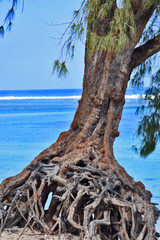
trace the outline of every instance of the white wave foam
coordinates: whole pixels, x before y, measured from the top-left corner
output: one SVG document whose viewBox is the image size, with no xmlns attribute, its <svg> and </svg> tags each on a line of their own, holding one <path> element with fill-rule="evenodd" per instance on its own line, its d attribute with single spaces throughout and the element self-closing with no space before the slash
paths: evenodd
<svg viewBox="0 0 160 240">
<path fill-rule="evenodd" d="M 49 99 L 53 100 L 66 99 L 79 99 L 82 97 L 80 96 L 33 96 L 35 97 L 31 96 L 16 97 L 18 96 L 14 97 L 16 96 L 8 96 L 6 97 L 0 97 L 0 100 L 42 100 L 40 99 L 45 100 L 45 99 L 48 100 L 46 99 L 51 100 Z"/>
<path fill-rule="evenodd" d="M 61 100 L 65 99 L 63 100 L 68 99 L 79 99 L 82 97 L 80 96 L 25 96 L 21 97 L 15 96 L 8 96 L 4 97 L 0 97 L 0 100 L 48 100 L 46 99 L 51 100 L 60 100 L 63 99 Z M 125 98 L 128 99 L 139 99 L 141 95 L 143 97 L 145 96 L 143 95 L 136 94 L 134 95 L 126 95 Z"/>
<path fill-rule="evenodd" d="M 128 99 L 139 99 L 140 97 L 144 98 L 145 95 L 141 95 L 137 94 L 135 95 L 126 95 L 125 98 Z"/>
</svg>

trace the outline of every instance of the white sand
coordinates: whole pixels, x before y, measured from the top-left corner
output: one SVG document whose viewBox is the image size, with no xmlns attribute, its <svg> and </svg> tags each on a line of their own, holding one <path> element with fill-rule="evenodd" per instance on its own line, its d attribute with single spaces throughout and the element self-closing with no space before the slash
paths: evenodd
<svg viewBox="0 0 160 240">
<path fill-rule="evenodd" d="M 2 236 L 1 234 L 0 240 L 58 240 L 58 236 L 50 236 L 46 237 L 48 236 L 44 234 L 41 234 L 37 232 L 32 233 L 30 230 L 25 231 L 25 233 L 20 237 L 21 232 L 22 230 L 17 231 L 13 232 L 12 232 L 5 230 L 4 232 L 3 230 Z M 72 238 L 71 234 L 62 234 L 61 236 L 61 240 L 79 240 L 79 238 L 75 236 L 76 237 Z"/>
<path fill-rule="evenodd" d="M 5 229 L 2 233 L 0 240 L 58 240 L 58 236 L 52 236 L 54 235 L 48 236 L 44 234 L 40 234 L 40 233 L 35 231 L 34 233 L 29 229 L 28 228 L 20 238 L 20 236 L 22 229 L 19 229 L 16 228 L 12 229 Z M 79 240 L 79 237 L 75 236 L 73 236 L 70 234 L 61 234 L 61 236 L 60 240 Z M 95 237 L 94 240 L 100 240 L 100 238 L 99 237 Z"/>
<path fill-rule="evenodd" d="M 32 233 L 28 228 L 25 232 L 21 237 L 19 237 L 21 233 L 22 229 L 12 229 L 11 231 L 6 229 L 7 230 L 3 231 L 2 235 L 0 236 L 0 240 L 58 240 L 58 236 L 48 236 L 44 234 L 39 234 L 41 233 L 37 232 Z M 61 240 L 79 240 L 79 237 L 74 236 L 74 237 L 70 234 L 61 234 Z M 101 238 L 97 237 L 93 240 L 101 240 L 99 239 Z M 158 239 L 160 240 L 160 238 Z"/>
</svg>

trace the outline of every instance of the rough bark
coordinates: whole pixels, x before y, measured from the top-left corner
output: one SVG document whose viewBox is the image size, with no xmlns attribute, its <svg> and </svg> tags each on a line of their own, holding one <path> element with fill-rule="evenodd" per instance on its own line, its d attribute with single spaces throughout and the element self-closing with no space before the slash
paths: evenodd
<svg viewBox="0 0 160 240">
<path fill-rule="evenodd" d="M 134 68 L 141 64 L 143 62 L 148 58 L 150 57 L 159 51 L 160 51 L 160 34 L 158 34 L 158 35 L 148 41 L 144 44 L 136 48 L 135 49 L 132 55 L 131 63 L 131 67 Z"/>
<path fill-rule="evenodd" d="M 150 203 L 151 197 L 151 193 L 145 189 L 144 185 L 140 182 L 135 182 L 117 162 L 114 156 L 113 149 L 113 145 L 115 138 L 119 136 L 118 126 L 120 121 L 125 100 L 124 96 L 126 91 L 128 81 L 133 68 L 131 62 L 135 53 L 135 46 L 139 39 L 147 21 L 146 20 L 153 12 L 154 8 L 152 7 L 141 15 L 138 9 L 135 15 L 137 18 L 137 30 L 136 39 L 130 40 L 130 44 L 119 54 L 110 54 L 106 51 L 100 51 L 94 52 L 92 58 L 89 59 L 86 47 L 85 64 L 85 70 L 83 82 L 83 93 L 77 110 L 69 131 L 61 133 L 56 143 L 55 143 L 41 153 L 19 174 L 13 177 L 5 179 L 0 186 L 0 211 L 1 231 L 6 227 L 10 227 L 14 226 L 35 228 L 48 234 L 59 234 L 67 232 L 77 236 L 81 239 L 91 240 L 96 236 L 103 240 L 107 239 L 140 240 L 151 240 L 156 239 L 155 223 L 158 217 L 158 211 L 154 204 Z M 107 30 L 101 23 L 97 22 L 94 30 L 99 34 L 103 34 Z M 51 201 L 46 211 L 44 207 L 50 192 L 52 194 Z"/>
</svg>

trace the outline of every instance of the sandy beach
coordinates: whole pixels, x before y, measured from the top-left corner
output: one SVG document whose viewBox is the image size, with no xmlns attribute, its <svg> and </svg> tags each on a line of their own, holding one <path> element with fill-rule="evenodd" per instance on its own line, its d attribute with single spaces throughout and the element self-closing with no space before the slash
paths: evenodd
<svg viewBox="0 0 160 240">
<path fill-rule="evenodd" d="M 24 234 L 22 236 L 21 234 L 23 229 L 11 228 L 13 229 L 6 229 L 3 231 L 1 237 L 0 235 L 0 240 L 75 240 L 79 240 L 79 237 L 73 236 L 70 234 L 61 234 L 61 235 L 60 239 L 56 236 L 55 235 L 47 236 L 47 234 L 41 234 L 40 232 L 36 232 L 35 230 L 34 234 L 30 229 L 25 230 Z M 100 240 L 100 238 L 98 236 L 93 239 L 94 240 Z"/>
<path fill-rule="evenodd" d="M 58 236 L 48 236 L 45 234 L 41 234 L 38 232 L 34 232 L 34 234 L 31 230 L 27 229 L 21 237 L 21 235 L 22 229 L 16 229 L 8 230 L 6 229 L 2 234 L 0 238 L 0 240 L 58 240 Z M 79 238 L 75 236 L 74 238 L 70 235 L 72 234 L 62 234 L 61 236 L 61 240 L 70 240 L 75 239 L 73 240 L 78 240 Z"/>
<path fill-rule="evenodd" d="M 22 229 L 17 229 L 12 228 L 14 229 L 5 229 L 0 237 L 0 240 L 74 240 L 79 240 L 79 237 L 73 236 L 70 234 L 61 234 L 61 235 L 60 239 L 56 236 L 50 235 L 52 236 L 48 236 L 45 234 L 40 234 L 40 233 L 35 231 L 34 233 L 29 229 L 26 230 L 22 236 L 20 236 L 22 231 Z M 93 240 L 100 240 L 100 237 L 96 236 Z M 157 239 L 160 240 L 160 238 Z"/>
</svg>

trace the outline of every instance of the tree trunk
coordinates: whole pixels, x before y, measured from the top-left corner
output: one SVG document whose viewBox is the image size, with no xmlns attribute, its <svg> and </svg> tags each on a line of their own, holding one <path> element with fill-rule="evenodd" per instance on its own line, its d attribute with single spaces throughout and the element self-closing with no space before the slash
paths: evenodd
<svg viewBox="0 0 160 240">
<path fill-rule="evenodd" d="M 145 188 L 141 182 L 135 182 L 117 162 L 114 156 L 113 149 L 113 145 L 115 138 L 119 136 L 118 128 L 122 113 L 127 85 L 132 69 L 131 64 L 135 46 L 138 41 L 145 26 L 144 22 L 145 14 L 137 24 L 137 30 L 136 39 L 129 44 L 124 50 L 117 54 L 111 54 L 106 51 L 99 50 L 94 52 L 91 58 L 88 55 L 88 50 L 86 46 L 85 63 L 85 70 L 83 82 L 83 93 L 77 110 L 69 131 L 61 133 L 56 143 L 55 143 L 41 153 L 19 174 L 13 177 L 5 179 L 0 186 L 0 190 L 1 232 L 4 227 L 10 227 L 15 226 L 36 228 L 49 234 L 59 234 L 67 232 L 86 240 L 97 239 L 130 240 L 149 240 L 156 239 L 155 223 L 158 216 L 158 212 L 156 207 L 150 203 L 151 195 Z M 51 201 L 46 211 L 44 208 L 50 192 L 52 194 Z M 100 28 L 100 24 L 98 22 L 94 30 L 98 32 Z M 107 30 L 101 26 L 101 35 Z"/>
</svg>

